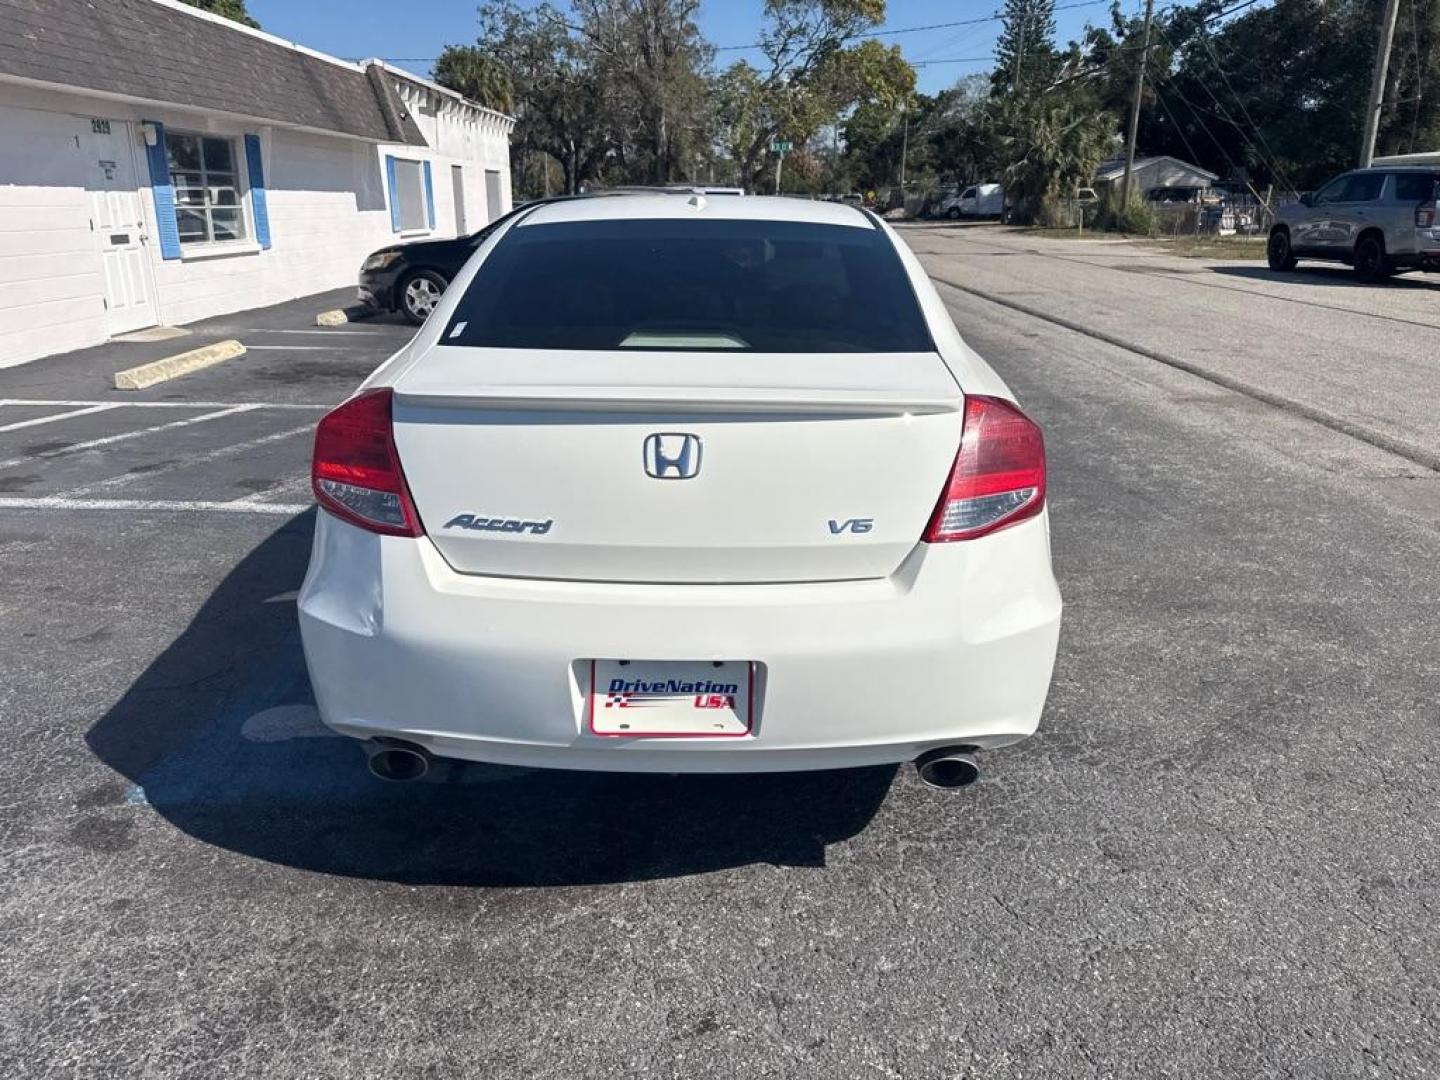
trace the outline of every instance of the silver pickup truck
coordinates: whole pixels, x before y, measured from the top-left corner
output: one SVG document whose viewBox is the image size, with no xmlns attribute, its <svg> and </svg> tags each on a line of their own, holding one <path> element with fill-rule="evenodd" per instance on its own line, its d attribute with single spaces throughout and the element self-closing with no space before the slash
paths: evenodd
<svg viewBox="0 0 1440 1080">
<path fill-rule="evenodd" d="M 1394 273 L 1410 269 L 1440 270 L 1440 166 L 1377 167 L 1345 173 L 1299 203 L 1281 208 L 1268 237 L 1267 255 L 1270 268 L 1279 271 L 1292 270 L 1300 258 L 1335 261 L 1351 265 L 1360 282 L 1377 282 Z"/>
</svg>

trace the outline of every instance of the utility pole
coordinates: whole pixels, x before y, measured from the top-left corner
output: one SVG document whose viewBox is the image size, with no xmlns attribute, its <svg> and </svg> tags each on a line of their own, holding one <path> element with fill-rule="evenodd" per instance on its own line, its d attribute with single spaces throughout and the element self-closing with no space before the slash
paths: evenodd
<svg viewBox="0 0 1440 1080">
<path fill-rule="evenodd" d="M 1129 125 L 1129 133 L 1125 168 L 1122 179 L 1120 205 L 1122 212 L 1129 206 L 1129 202 L 1134 165 L 1144 78 L 1148 56 L 1153 10 L 1153 0 L 1146 0 L 1146 4 L 1140 61 L 1137 71 L 1134 95 Z"/>
<path fill-rule="evenodd" d="M 1145 32 L 1140 39 L 1140 65 L 1135 74 L 1135 101 L 1130 102 L 1130 140 L 1125 149 L 1125 176 L 1120 182 L 1120 210 L 1130 205 L 1130 175 L 1135 169 L 1135 141 L 1140 135 L 1140 94 L 1145 88 L 1145 64 L 1151 54 L 1151 17 L 1155 12 L 1155 0 L 1145 0 Z"/>
<path fill-rule="evenodd" d="M 1387 0 L 1380 27 L 1371 86 L 1359 156 L 1359 168 L 1369 168 L 1373 161 L 1393 39 L 1398 15 L 1399 0 Z"/>
<path fill-rule="evenodd" d="M 781 176 L 783 167 L 784 153 L 783 149 L 778 151 L 774 194 L 779 196 L 781 188 Z"/>
</svg>

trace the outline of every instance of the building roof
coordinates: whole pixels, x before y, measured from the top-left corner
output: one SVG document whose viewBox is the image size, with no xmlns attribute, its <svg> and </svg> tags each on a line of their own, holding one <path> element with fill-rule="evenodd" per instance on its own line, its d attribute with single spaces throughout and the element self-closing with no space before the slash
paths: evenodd
<svg viewBox="0 0 1440 1080">
<path fill-rule="evenodd" d="M 1193 164 L 1169 155 L 1159 155 L 1135 159 L 1134 166 L 1136 170 L 1161 162 L 1170 162 L 1180 167 L 1213 181 L 1218 179 L 1218 175 Z M 1095 181 L 1109 181 L 1122 178 L 1125 167 L 1125 157 L 1118 157 L 1101 162 L 1095 172 Z"/>
<path fill-rule="evenodd" d="M 1433 166 L 1440 165 L 1440 151 L 1430 151 L 1396 155 L 1382 156 L 1374 158 L 1372 164 L 1378 167 Z"/>
<path fill-rule="evenodd" d="M 10 77 L 182 108 L 225 113 L 296 127 L 339 133 L 374 142 L 425 145 L 424 137 L 387 79 L 370 77 L 366 69 L 168 0 L 0 0 L 0 78 Z"/>
<path fill-rule="evenodd" d="M 415 74 L 378 58 L 362 60 L 361 65 L 371 72 L 388 72 L 400 84 L 407 84 L 413 89 L 432 95 L 439 100 L 449 102 L 452 107 L 460 109 L 474 117 L 480 117 L 497 126 L 508 134 L 517 122 L 514 117 L 482 105 L 458 92 Z"/>
</svg>

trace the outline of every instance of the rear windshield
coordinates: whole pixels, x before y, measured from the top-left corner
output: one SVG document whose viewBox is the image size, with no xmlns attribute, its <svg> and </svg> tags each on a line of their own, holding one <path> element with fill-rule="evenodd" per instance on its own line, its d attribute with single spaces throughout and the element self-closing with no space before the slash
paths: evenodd
<svg viewBox="0 0 1440 1080">
<path fill-rule="evenodd" d="M 726 350 L 767 352 L 921 352 L 934 348 L 912 288 L 890 239 L 878 228 L 767 221 L 630 220 L 521 225 L 511 229 L 479 267 L 442 338 L 442 344 L 523 349 L 616 350 Z"/>
</svg>

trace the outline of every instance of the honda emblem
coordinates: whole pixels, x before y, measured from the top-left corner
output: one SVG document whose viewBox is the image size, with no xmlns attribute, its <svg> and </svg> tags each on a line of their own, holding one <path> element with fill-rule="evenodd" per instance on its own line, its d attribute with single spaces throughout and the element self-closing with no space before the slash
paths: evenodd
<svg viewBox="0 0 1440 1080">
<path fill-rule="evenodd" d="M 697 435 L 681 433 L 658 433 L 647 436 L 644 445 L 644 463 L 647 476 L 658 479 L 693 479 L 700 470 L 702 450 L 701 438 Z"/>
</svg>

